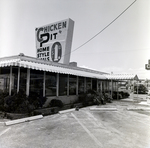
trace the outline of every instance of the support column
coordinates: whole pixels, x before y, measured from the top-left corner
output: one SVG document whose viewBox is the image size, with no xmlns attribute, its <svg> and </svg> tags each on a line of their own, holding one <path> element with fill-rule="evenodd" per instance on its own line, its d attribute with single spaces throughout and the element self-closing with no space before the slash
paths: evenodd
<svg viewBox="0 0 150 148">
<path fill-rule="evenodd" d="M 137 99 L 138 97 L 138 79 L 137 81 Z"/>
<path fill-rule="evenodd" d="M 86 76 L 84 79 L 84 94 L 86 91 Z"/>
<path fill-rule="evenodd" d="M 111 96 L 112 98 L 113 90 L 113 80 L 111 78 Z"/>
<path fill-rule="evenodd" d="M 135 83 L 133 79 L 133 97 L 135 97 L 134 95 L 134 91 Z"/>
<path fill-rule="evenodd" d="M 19 91 L 19 89 L 20 85 L 19 87 L 20 83 L 20 67 L 18 67 L 18 74 L 17 87 L 17 94 Z"/>
<path fill-rule="evenodd" d="M 119 100 L 119 82 L 118 80 L 117 87 L 117 100 Z"/>
<path fill-rule="evenodd" d="M 91 79 L 91 91 L 93 87 L 93 85 L 92 87 L 93 83 L 92 78 Z"/>
<path fill-rule="evenodd" d="M 12 66 L 10 66 L 10 75 L 9 88 L 9 94 L 11 97 L 11 93 L 12 83 Z"/>
<path fill-rule="evenodd" d="M 59 94 L 59 73 L 57 73 L 57 77 L 56 86 L 56 95 L 58 98 Z"/>
<path fill-rule="evenodd" d="M 29 92 L 30 84 L 30 70 L 31 69 L 27 68 L 27 75 L 26 88 L 26 95 L 29 96 Z"/>
<path fill-rule="evenodd" d="M 92 89 L 92 77 L 91 79 L 91 91 Z"/>
<path fill-rule="evenodd" d="M 109 94 L 109 81 L 107 81 L 107 91 Z"/>
<path fill-rule="evenodd" d="M 76 84 L 76 95 L 78 95 L 78 89 L 79 79 L 77 75 Z"/>
<path fill-rule="evenodd" d="M 99 90 L 99 86 L 98 83 L 99 85 L 99 80 L 97 78 L 97 93 Z"/>
<path fill-rule="evenodd" d="M 101 91 L 101 95 L 103 91 L 102 82 L 102 80 L 100 83 Z"/>
<path fill-rule="evenodd" d="M 45 84 L 46 76 L 46 72 L 44 70 L 43 82 L 43 97 L 45 97 Z"/>
<path fill-rule="evenodd" d="M 67 96 L 69 96 L 69 75 L 68 73 L 67 80 Z"/>
</svg>

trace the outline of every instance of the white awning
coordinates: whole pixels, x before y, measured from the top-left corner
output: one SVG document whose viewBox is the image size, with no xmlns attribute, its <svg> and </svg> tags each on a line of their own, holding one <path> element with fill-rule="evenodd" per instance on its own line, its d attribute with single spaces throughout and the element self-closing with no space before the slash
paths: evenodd
<svg viewBox="0 0 150 148">
<path fill-rule="evenodd" d="M 108 75 L 104 75 L 107 79 L 112 80 L 138 80 L 138 79 L 137 75 L 131 74 L 106 74 Z"/>
<path fill-rule="evenodd" d="M 57 66 L 56 66 L 48 64 L 40 63 L 38 61 L 38 63 L 30 61 L 26 61 L 18 59 L 12 59 L 10 60 L 0 61 L 0 67 L 17 66 L 27 68 L 43 71 L 58 73 L 64 74 L 68 74 L 73 75 L 86 77 L 93 78 L 101 79 L 105 79 L 107 78 L 103 75 L 95 72 L 96 73 L 87 71 L 76 69 L 68 68 L 61 66 L 63 65 Z"/>
</svg>

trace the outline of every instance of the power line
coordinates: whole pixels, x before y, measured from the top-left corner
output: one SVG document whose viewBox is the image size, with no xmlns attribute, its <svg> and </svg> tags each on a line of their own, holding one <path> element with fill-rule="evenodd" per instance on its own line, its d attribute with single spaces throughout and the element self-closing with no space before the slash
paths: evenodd
<svg viewBox="0 0 150 148">
<path fill-rule="evenodd" d="M 141 48 L 139 49 L 124 50 L 120 50 L 106 51 L 100 51 L 93 53 L 94 52 L 83 53 L 86 54 L 92 54 L 105 53 L 114 53 L 118 52 L 116 53 L 121 52 L 132 52 L 137 51 L 150 50 L 150 48 Z M 81 54 L 81 53 L 80 52 L 80 54 Z"/>
<path fill-rule="evenodd" d="M 68 53 L 64 55 L 62 56 L 64 56 L 73 52 L 77 50 L 85 45 L 92 40 L 106 29 L 112 24 L 121 16 L 134 4 L 137 0 L 136 0 L 133 2 L 123 11 L 113 20 L 106 26 L 100 31 L 91 38 L 81 45 L 75 49 Z"/>
</svg>

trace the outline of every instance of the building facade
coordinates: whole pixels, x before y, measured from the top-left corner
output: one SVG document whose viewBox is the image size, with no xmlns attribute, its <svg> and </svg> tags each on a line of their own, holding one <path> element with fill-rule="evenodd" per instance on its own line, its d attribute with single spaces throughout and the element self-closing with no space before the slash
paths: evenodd
<svg viewBox="0 0 150 148">
<path fill-rule="evenodd" d="M 104 92 L 110 92 L 118 90 L 118 84 L 120 80 L 127 79 L 133 79 L 134 77 L 130 75 L 110 75 L 106 73 L 74 66 L 46 61 L 36 58 L 25 56 L 23 54 L 19 54 L 21 55 L 2 58 L 0 60 L 0 92 L 8 92 L 10 96 L 15 92 L 23 91 L 28 97 L 31 93 L 35 93 L 41 96 L 49 98 L 50 100 L 54 98 L 60 99 L 66 104 L 71 103 L 76 100 L 78 95 L 86 92 L 91 89 L 101 93 Z"/>
</svg>

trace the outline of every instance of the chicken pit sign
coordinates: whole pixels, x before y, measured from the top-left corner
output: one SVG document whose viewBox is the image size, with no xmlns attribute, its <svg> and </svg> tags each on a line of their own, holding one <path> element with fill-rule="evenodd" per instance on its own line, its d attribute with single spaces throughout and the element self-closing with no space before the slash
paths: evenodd
<svg viewBox="0 0 150 148">
<path fill-rule="evenodd" d="M 36 37 L 36 42 L 37 58 L 39 58 L 45 60 L 61 63 L 65 64 L 69 64 L 70 59 L 70 55 L 72 42 L 73 33 L 74 25 L 74 21 L 70 19 L 65 19 L 67 20 L 64 20 L 47 25 L 40 27 L 35 29 Z"/>
</svg>

